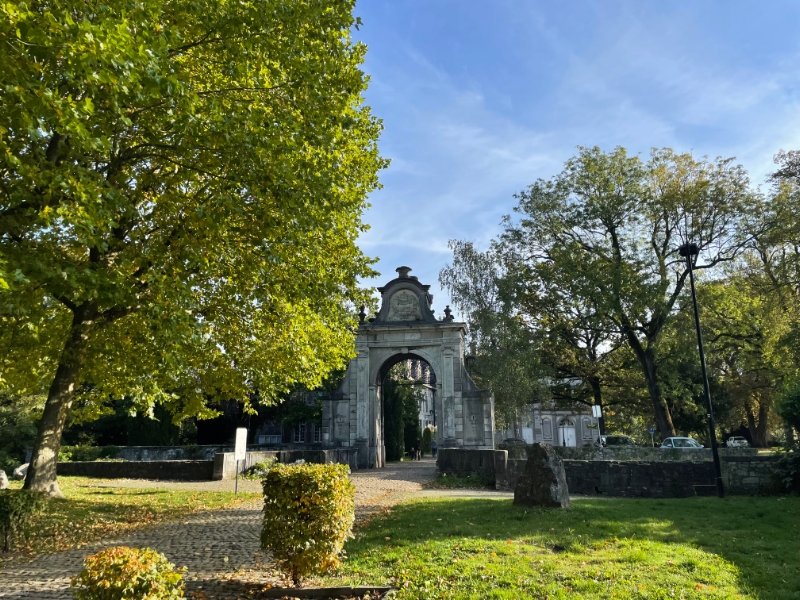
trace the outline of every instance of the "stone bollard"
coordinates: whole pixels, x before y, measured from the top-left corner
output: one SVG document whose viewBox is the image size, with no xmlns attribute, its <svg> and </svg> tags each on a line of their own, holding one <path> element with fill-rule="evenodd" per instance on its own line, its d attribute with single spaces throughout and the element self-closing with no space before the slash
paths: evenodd
<svg viewBox="0 0 800 600">
<path fill-rule="evenodd" d="M 539 506 L 553 508 L 570 508 L 569 492 L 562 460 L 551 445 L 542 443 L 535 443 L 528 450 L 528 457 L 524 473 L 518 479 L 514 493 L 514 505 Z"/>
<path fill-rule="evenodd" d="M 8 488 L 9 487 L 9 483 L 8 478 L 5 472 L 6 471 L 0 470 L 0 490 L 4 490 Z"/>
</svg>

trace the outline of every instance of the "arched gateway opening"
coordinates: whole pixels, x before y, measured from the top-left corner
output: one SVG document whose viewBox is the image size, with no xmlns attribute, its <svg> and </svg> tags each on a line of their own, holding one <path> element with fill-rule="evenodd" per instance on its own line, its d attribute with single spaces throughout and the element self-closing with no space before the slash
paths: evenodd
<svg viewBox="0 0 800 600">
<path fill-rule="evenodd" d="M 469 376 L 464 365 L 464 339 L 466 324 L 455 322 L 447 307 L 441 320 L 436 318 L 432 309 L 432 297 L 428 292 L 430 286 L 420 284 L 416 277 L 409 276 L 410 267 L 399 267 L 397 278 L 377 290 L 382 293 L 381 308 L 374 318 L 367 319 L 362 310 L 356 344 L 358 353 L 348 367 L 347 373 L 337 393 L 323 403 L 322 434 L 324 443 L 330 447 L 352 447 L 358 450 L 357 464 L 360 468 L 385 466 L 385 417 L 381 394 L 384 378 L 391 367 L 403 361 L 416 361 L 427 366 L 431 375 L 429 386 L 431 419 L 436 427 L 435 437 L 439 448 L 458 447 L 481 449 L 493 449 L 494 414 L 492 394 L 478 388 Z"/>
</svg>

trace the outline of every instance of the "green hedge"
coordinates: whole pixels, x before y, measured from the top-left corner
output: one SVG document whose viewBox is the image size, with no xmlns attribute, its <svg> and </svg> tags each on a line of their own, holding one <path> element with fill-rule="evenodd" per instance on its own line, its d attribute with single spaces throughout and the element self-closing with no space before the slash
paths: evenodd
<svg viewBox="0 0 800 600">
<path fill-rule="evenodd" d="M 88 461 L 93 461 L 103 459 L 114 459 L 120 450 L 119 446 L 99 446 L 78 445 L 74 446 L 61 446 L 58 458 L 59 462 L 66 462 L 73 461 L 77 462 Z"/>
<path fill-rule="evenodd" d="M 3 551 L 10 551 L 12 542 L 24 536 L 26 527 L 31 517 L 42 511 L 46 505 L 46 499 L 44 494 L 27 490 L 14 490 L 9 489 L 0 491 L 0 536 L 3 541 Z"/>
<path fill-rule="evenodd" d="M 352 526 L 354 521 L 355 489 L 349 478 L 350 471 L 348 465 L 332 464 L 277 464 L 273 465 L 263 480 L 264 498 L 264 518 L 261 536 L 261 547 L 271 552 L 283 570 L 292 577 L 296 586 L 302 578 L 312 574 L 324 573 L 339 565 L 345 541 L 352 536 Z"/>
<path fill-rule="evenodd" d="M 75 600 L 176 600 L 184 597 L 182 570 L 178 569 L 162 554 L 150 548 L 139 549 L 121 546 L 106 549 L 85 558 L 83 571 L 71 580 Z"/>
</svg>

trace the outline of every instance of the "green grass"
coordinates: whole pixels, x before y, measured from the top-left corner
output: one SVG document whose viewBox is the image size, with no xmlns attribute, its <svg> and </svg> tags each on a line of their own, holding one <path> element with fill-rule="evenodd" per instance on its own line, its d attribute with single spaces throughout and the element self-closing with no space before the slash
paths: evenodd
<svg viewBox="0 0 800 600">
<path fill-rule="evenodd" d="M 259 493 L 203 492 L 186 490 L 130 488 L 114 487 L 114 480 L 77 477 L 58 477 L 59 485 L 66 498 L 50 500 L 46 511 L 32 520 L 27 539 L 22 542 L 9 554 L 0 554 L 0 569 L 5 561 L 28 559 L 38 554 L 60 551 L 72 548 L 80 548 L 93 541 L 126 533 L 141 527 L 203 511 L 230 507 L 260 497 Z M 11 488 L 20 488 L 23 482 L 11 482 Z"/>
<path fill-rule="evenodd" d="M 347 545 L 348 558 L 339 576 L 329 579 L 326 584 L 390 584 L 399 588 L 398 598 L 504 598 L 508 599 L 617 598 L 670 599 L 744 598 L 770 600 L 800 599 L 800 498 L 697 498 L 666 500 L 580 499 L 568 511 L 515 508 L 509 500 L 458 499 L 414 501 L 397 506 L 391 513 L 375 519 Z"/>
</svg>

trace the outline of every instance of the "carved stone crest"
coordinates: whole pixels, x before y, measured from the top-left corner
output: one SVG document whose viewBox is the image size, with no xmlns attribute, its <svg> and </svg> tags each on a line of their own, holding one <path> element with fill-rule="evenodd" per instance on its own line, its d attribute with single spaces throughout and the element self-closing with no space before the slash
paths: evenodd
<svg viewBox="0 0 800 600">
<path fill-rule="evenodd" d="M 386 321 L 417 321 L 422 319 L 418 295 L 410 290 L 402 289 L 392 295 L 390 302 L 390 306 Z"/>
</svg>

